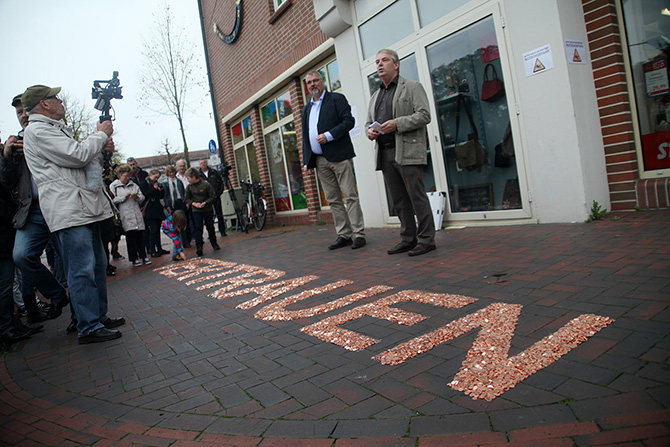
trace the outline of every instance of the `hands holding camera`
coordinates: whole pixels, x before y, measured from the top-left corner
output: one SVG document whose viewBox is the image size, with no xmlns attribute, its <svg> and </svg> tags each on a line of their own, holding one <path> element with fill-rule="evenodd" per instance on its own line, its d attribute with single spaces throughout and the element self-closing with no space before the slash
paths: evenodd
<svg viewBox="0 0 670 447">
<path fill-rule="evenodd" d="M 4 144 L 3 153 L 4 158 L 10 158 L 14 153 L 21 154 L 23 153 L 23 138 L 15 135 L 11 135 Z"/>
<path fill-rule="evenodd" d="M 108 136 L 108 140 L 101 150 L 104 152 L 108 152 L 113 153 L 115 148 L 114 143 L 112 136 L 113 132 L 113 125 L 110 119 L 105 121 L 97 123 L 97 130 L 104 132 Z"/>
</svg>

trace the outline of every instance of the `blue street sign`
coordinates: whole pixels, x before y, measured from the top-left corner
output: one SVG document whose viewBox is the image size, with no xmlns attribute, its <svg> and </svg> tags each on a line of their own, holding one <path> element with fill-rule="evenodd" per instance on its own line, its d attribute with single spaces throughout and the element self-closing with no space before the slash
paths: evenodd
<svg viewBox="0 0 670 447">
<path fill-rule="evenodd" d="M 213 139 L 209 141 L 209 152 L 212 154 L 216 154 L 217 148 L 216 143 Z"/>
</svg>

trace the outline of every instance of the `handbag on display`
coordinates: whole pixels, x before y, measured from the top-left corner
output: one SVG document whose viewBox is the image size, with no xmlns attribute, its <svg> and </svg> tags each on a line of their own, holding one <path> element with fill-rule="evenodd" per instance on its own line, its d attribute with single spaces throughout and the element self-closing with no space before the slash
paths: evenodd
<svg viewBox="0 0 670 447">
<path fill-rule="evenodd" d="M 481 99 L 488 102 L 493 102 L 506 95 L 502 81 L 497 76 L 496 68 L 490 62 L 485 66 L 484 73 L 484 77 L 483 81 Z M 489 66 L 491 69 L 491 74 L 489 78 Z"/>
<path fill-rule="evenodd" d="M 495 158 L 494 163 L 495 167 L 506 168 L 511 166 L 511 159 L 503 155 L 502 151 L 504 146 L 500 142 L 495 148 Z"/>
<path fill-rule="evenodd" d="M 515 156 L 514 145 L 512 137 L 511 127 L 511 123 L 509 123 L 504 133 L 503 139 L 501 145 L 502 143 L 501 155 L 507 158 L 511 158 Z"/>
<path fill-rule="evenodd" d="M 522 207 L 520 189 L 519 181 L 518 178 L 508 179 L 504 187 L 502 209 L 519 209 Z"/>
<path fill-rule="evenodd" d="M 459 97 L 457 101 L 456 124 L 456 136 L 454 141 L 456 141 L 455 150 L 456 157 L 459 167 L 471 171 L 475 170 L 484 165 L 488 160 L 488 155 L 479 141 L 477 129 L 469 109 L 465 103 L 464 97 Z M 468 135 L 468 140 L 462 143 L 458 143 L 458 134 L 460 123 L 461 105 L 465 110 L 471 127 L 473 132 Z"/>
</svg>

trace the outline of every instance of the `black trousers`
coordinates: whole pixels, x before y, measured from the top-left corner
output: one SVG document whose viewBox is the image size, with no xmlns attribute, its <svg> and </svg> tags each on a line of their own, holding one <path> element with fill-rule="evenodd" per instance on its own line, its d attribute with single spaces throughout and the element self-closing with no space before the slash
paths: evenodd
<svg viewBox="0 0 670 447">
<path fill-rule="evenodd" d="M 434 244 L 435 227 L 430 204 L 423 181 L 424 165 L 399 165 L 395 160 L 395 148 L 383 148 L 381 152 L 381 164 L 383 176 L 388 188 L 397 214 L 401 223 L 401 239 L 406 242 L 416 241 L 430 245 Z"/>
</svg>

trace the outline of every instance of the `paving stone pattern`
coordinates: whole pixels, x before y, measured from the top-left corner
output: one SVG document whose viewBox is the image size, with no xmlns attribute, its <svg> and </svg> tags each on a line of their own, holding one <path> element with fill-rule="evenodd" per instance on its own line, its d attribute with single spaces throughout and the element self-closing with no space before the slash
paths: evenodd
<svg viewBox="0 0 670 447">
<path fill-rule="evenodd" d="M 219 238 L 222 251 L 205 250 L 205 257 L 285 272 L 284 280 L 315 274 L 319 279 L 250 309 L 236 308 L 251 295 L 220 299 L 207 296 L 218 288 L 195 290 L 199 285 L 164 276 L 157 270 L 173 263 L 166 255 L 151 265 L 133 269 L 127 261 L 115 261 L 119 274 L 109 280 L 110 315 L 126 317 L 122 339 L 100 344 L 78 346 L 76 336 L 65 333 L 69 315 L 45 323 L 45 331 L 15 346 L 0 362 L 0 445 L 192 446 L 201 445 L 276 446 L 338 446 L 548 445 L 670 445 L 670 210 L 624 214 L 591 223 L 480 227 L 438 231 L 437 250 L 421 257 L 385 254 L 398 240 L 397 229 L 369 229 L 364 249 L 326 250 L 335 238 L 332 226 L 273 228 Z M 449 387 L 477 336 L 476 330 L 394 366 L 382 365 L 371 357 L 497 302 L 523 305 L 508 355 L 516 355 L 580 315 L 590 313 L 616 320 L 573 350 L 491 401 L 475 400 Z M 302 332 L 301 328 L 404 289 L 476 297 L 476 302 L 454 310 L 410 301 L 394 307 L 428 317 L 416 325 L 406 326 L 366 316 L 340 327 L 380 341 L 364 350 L 350 351 Z M 288 306 L 287 310 L 307 309 L 377 285 L 394 289 L 321 315 L 287 321 L 266 321 L 253 317 L 259 309 L 284 297 L 346 279 L 352 283 Z"/>
</svg>

